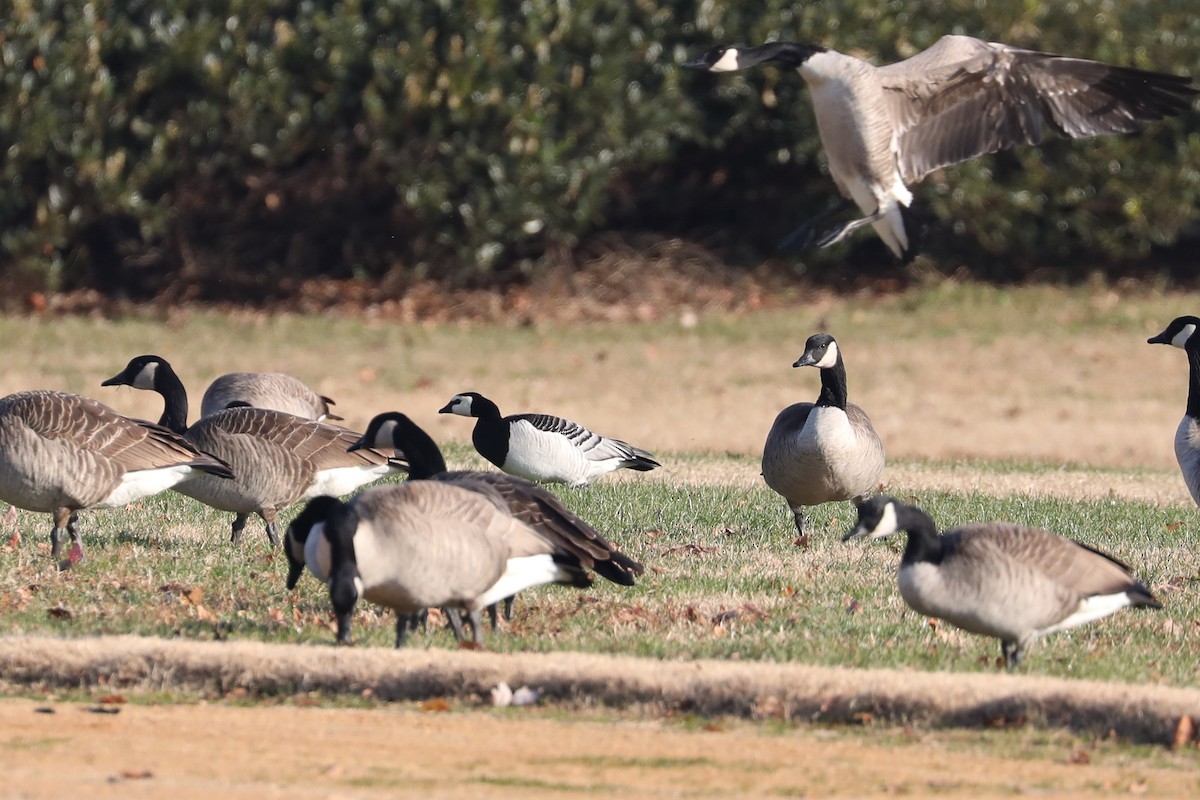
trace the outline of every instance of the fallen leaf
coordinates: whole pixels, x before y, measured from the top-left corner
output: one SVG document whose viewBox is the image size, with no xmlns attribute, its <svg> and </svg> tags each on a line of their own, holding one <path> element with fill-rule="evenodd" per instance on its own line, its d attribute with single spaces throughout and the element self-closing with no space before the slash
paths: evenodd
<svg viewBox="0 0 1200 800">
<path fill-rule="evenodd" d="M 72 612 L 61 606 L 57 606 L 47 610 L 47 612 L 50 617 L 58 619 L 64 619 L 69 620 L 73 618 Z"/>
<path fill-rule="evenodd" d="M 855 722 L 863 725 L 867 725 L 874 721 L 875 718 L 872 712 L 855 712 L 852 717 Z"/>
<path fill-rule="evenodd" d="M 204 597 L 204 589 L 201 587 L 194 587 L 189 589 L 188 589 L 184 595 L 185 600 L 195 606 L 200 606 Z"/>
<path fill-rule="evenodd" d="M 128 780 L 133 780 L 148 779 L 153 777 L 153 772 L 149 770 L 123 770 L 120 774 L 121 777 Z"/>
<path fill-rule="evenodd" d="M 1165 524 L 1168 532 L 1174 532 L 1184 524 L 1181 520 Z"/>
<path fill-rule="evenodd" d="M 702 730 L 706 732 L 721 732 L 724 730 L 721 726 L 714 723 L 707 723 L 702 726 Z"/>
<path fill-rule="evenodd" d="M 810 539 L 808 535 L 801 535 L 793 540 L 792 544 L 796 547 L 803 550 L 808 550 L 810 545 Z"/>
<path fill-rule="evenodd" d="M 719 625 L 732 620 L 740 616 L 741 612 L 736 609 L 731 609 L 719 612 L 712 617 L 710 621 L 715 625 Z"/>
<path fill-rule="evenodd" d="M 1183 747 L 1189 743 L 1195 735 L 1195 726 L 1191 717 L 1187 715 L 1183 715 L 1179 719 L 1176 726 L 1173 738 L 1172 746 L 1175 750 Z"/>
<path fill-rule="evenodd" d="M 127 702 L 126 697 L 116 694 L 108 695 L 100 698 L 97 702 L 103 705 L 110 705 L 123 704 Z"/>
<path fill-rule="evenodd" d="M 448 700 L 442 697 L 436 697 L 418 703 L 418 709 L 424 712 L 447 712 L 451 710 L 451 706 Z"/>
<path fill-rule="evenodd" d="M 1068 760 L 1070 764 L 1081 765 L 1086 765 L 1090 763 L 1090 755 L 1084 750 L 1080 749 L 1073 752 Z"/>
<path fill-rule="evenodd" d="M 846 608 L 847 613 L 851 614 L 855 614 L 861 609 L 861 605 L 857 599 L 855 599 L 850 602 Z"/>
</svg>

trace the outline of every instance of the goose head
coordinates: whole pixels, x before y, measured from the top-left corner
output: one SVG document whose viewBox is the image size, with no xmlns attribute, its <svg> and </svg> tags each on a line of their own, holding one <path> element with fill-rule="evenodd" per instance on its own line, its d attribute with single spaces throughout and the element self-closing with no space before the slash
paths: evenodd
<svg viewBox="0 0 1200 800">
<path fill-rule="evenodd" d="M 120 373 L 102 382 L 101 387 L 124 385 L 139 389 L 152 391 L 156 389 L 156 380 L 160 372 L 165 372 L 171 368 L 164 359 L 156 355 L 147 354 L 133 358 Z"/>
<path fill-rule="evenodd" d="M 812 366 L 822 369 L 829 369 L 835 367 L 839 361 L 840 357 L 837 343 L 829 333 L 817 333 L 808 338 L 803 354 L 794 362 L 793 367 Z"/>
<path fill-rule="evenodd" d="M 897 509 L 898 501 L 886 495 L 876 495 L 862 502 L 857 509 L 858 519 L 855 527 L 843 537 L 843 542 L 859 538 L 882 539 L 899 531 Z"/>
<path fill-rule="evenodd" d="M 440 409 L 439 413 L 450 413 L 470 417 L 477 417 L 481 416 L 485 406 L 492 405 L 489 401 L 477 392 L 463 392 L 454 396 L 445 406 Z"/>
<path fill-rule="evenodd" d="M 446 471 L 447 467 L 440 450 L 430 436 L 406 415 L 400 412 L 386 412 L 377 415 L 370 421 L 363 435 L 349 447 L 348 452 L 365 448 L 394 449 L 397 454 L 403 453 L 407 461 L 407 469 L 410 479 L 423 479 Z"/>
<path fill-rule="evenodd" d="M 320 496 L 311 500 L 289 525 L 285 536 L 284 549 L 289 565 L 286 586 L 289 590 L 294 589 L 307 563 L 314 576 L 323 581 L 327 580 L 330 559 L 328 543 L 324 541 L 324 526 L 326 518 L 334 506 L 342 504 L 336 497 Z"/>
<path fill-rule="evenodd" d="M 712 72 L 723 72 L 736 71 L 743 68 L 739 62 L 740 47 L 735 45 L 719 45 L 710 49 L 697 58 L 684 64 L 684 68 L 697 69 Z"/>
<path fill-rule="evenodd" d="M 1194 340 L 1193 346 L 1200 346 L 1200 337 L 1194 336 L 1200 328 L 1200 318 L 1193 316 L 1180 316 L 1175 319 L 1160 333 L 1148 339 L 1146 343 L 1157 344 L 1167 344 L 1184 349 Z"/>
</svg>

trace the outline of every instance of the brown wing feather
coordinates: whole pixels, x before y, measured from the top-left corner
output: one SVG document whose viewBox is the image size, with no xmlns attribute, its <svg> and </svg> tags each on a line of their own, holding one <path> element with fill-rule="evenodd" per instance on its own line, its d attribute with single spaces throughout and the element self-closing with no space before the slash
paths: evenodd
<svg viewBox="0 0 1200 800">
<path fill-rule="evenodd" d="M 20 392 L 0 399 L 0 413 L 20 418 L 29 429 L 42 437 L 67 441 L 98 458 L 118 463 L 124 472 L 187 464 L 218 473 L 227 471 L 224 463 L 200 451 L 182 437 L 159 425 L 126 417 L 97 401 L 80 395 L 49 391 Z"/>
<path fill-rule="evenodd" d="M 1005 555 L 1042 573 L 1082 596 L 1088 596 L 1121 592 L 1136 583 L 1126 566 L 1110 556 L 1084 546 L 1070 539 L 1042 529 L 1006 523 L 994 523 L 964 526 L 946 533 L 961 535 L 960 548 L 985 547 L 1001 550 Z"/>
<path fill-rule="evenodd" d="M 1141 123 L 1181 113 L 1197 91 L 1188 78 L 983 42 L 969 37 L 945 37 L 918 56 L 878 69 L 897 139 L 899 165 L 905 182 L 912 182 L 941 167 L 1021 144 L 1041 143 L 1047 127 L 1071 138 L 1136 131 Z"/>
</svg>

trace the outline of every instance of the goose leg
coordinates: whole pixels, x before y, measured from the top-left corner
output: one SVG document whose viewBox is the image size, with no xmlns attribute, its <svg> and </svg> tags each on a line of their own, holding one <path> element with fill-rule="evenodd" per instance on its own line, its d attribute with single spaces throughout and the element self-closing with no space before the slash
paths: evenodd
<svg viewBox="0 0 1200 800">
<path fill-rule="evenodd" d="M 815 232 L 817 225 L 830 217 L 843 211 L 851 206 L 850 201 L 844 198 L 837 198 L 827 210 L 811 218 L 785 237 L 777 244 L 776 249 L 780 251 L 795 251 L 808 249 L 813 247 L 816 236 Z"/>
<path fill-rule="evenodd" d="M 1001 646 L 1007 670 L 1011 671 L 1019 666 L 1023 656 L 1023 649 L 1020 643 L 1016 641 L 1002 641 Z"/>
<path fill-rule="evenodd" d="M 507 597 L 503 601 L 503 617 L 506 622 L 511 622 L 513 615 L 513 608 L 515 597 L 515 595 Z"/>
<path fill-rule="evenodd" d="M 401 614 L 397 613 L 395 633 L 395 642 L 394 646 L 398 649 L 403 647 L 410 629 L 416 628 L 416 615 Z"/>
<path fill-rule="evenodd" d="M 853 232 L 882 218 L 884 212 L 880 209 L 866 217 L 848 222 L 833 228 L 818 239 L 814 245 L 818 248 L 827 248 L 841 241 Z"/>
<path fill-rule="evenodd" d="M 499 612 L 498 604 L 493 603 L 486 608 L 491 629 L 494 633 L 496 631 L 498 626 Z"/>
<path fill-rule="evenodd" d="M 449 626 L 450 626 L 457 641 L 465 641 L 465 637 L 461 614 L 457 608 L 445 607 L 442 610 L 447 619 Z"/>
<path fill-rule="evenodd" d="M 468 613 L 468 618 L 472 626 L 473 636 L 474 643 L 479 646 L 483 646 L 483 636 L 482 615 L 479 610 L 473 610 Z"/>
<path fill-rule="evenodd" d="M 52 557 L 56 558 L 61 551 L 64 532 L 71 537 L 71 546 L 65 558 L 60 560 L 57 565 L 60 571 L 65 570 L 85 560 L 85 554 L 81 535 L 76 526 L 78 519 L 78 514 L 70 509 L 59 509 L 55 514 L 55 526 L 51 533 L 52 545 Z"/>
<path fill-rule="evenodd" d="M 245 526 L 248 520 L 248 514 L 240 513 L 236 515 L 231 527 L 231 543 L 235 544 L 239 543 Z"/>
<path fill-rule="evenodd" d="M 264 509 L 259 512 L 261 516 L 266 524 L 266 532 L 268 536 L 269 542 L 272 547 L 278 547 L 280 543 L 277 527 L 277 509 L 272 508 L 270 509 Z"/>
<path fill-rule="evenodd" d="M 805 518 L 803 506 L 796 506 L 791 508 L 794 518 L 794 522 L 799 536 L 804 536 L 805 534 L 804 530 Z"/>
</svg>

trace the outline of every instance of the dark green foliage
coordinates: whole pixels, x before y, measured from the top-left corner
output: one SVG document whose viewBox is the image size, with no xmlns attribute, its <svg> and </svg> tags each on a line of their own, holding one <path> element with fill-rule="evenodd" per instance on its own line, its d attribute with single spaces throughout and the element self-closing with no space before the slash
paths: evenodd
<svg viewBox="0 0 1200 800">
<path fill-rule="evenodd" d="M 772 68 L 733 77 L 682 72 L 677 65 L 716 41 L 809 40 L 891 61 L 956 32 L 1144 67 L 1200 75 L 1200 19 L 1188 1 L 1080 0 L 1076 2 L 769 2 L 755 6 L 646 0 L 642 2 L 316 2 L 312 0 L 43 0 L 17 0 L 6 8 L 0 58 L 0 266 L 11 287 L 88 287 L 143 295 L 186 286 L 201 295 L 276 296 L 308 276 L 440 276 L 459 282 L 503 279 L 605 227 L 647 229 L 700 238 L 746 264 L 768 257 L 775 239 L 826 205 L 836 190 L 820 170 L 815 130 L 799 76 Z M 927 222 L 926 249 L 948 268 L 963 262 L 983 277 L 1015 278 L 1034 266 L 1060 266 L 1077 274 L 1098 264 L 1127 265 L 1196 232 L 1200 191 L 1200 117 L 1194 112 L 1181 122 L 1152 125 L 1145 135 L 1049 145 L 961 166 L 917 189 L 917 217 Z M 860 235 L 851 244 L 803 260 L 824 267 L 851 260 L 888 263 L 874 237 Z"/>
</svg>

